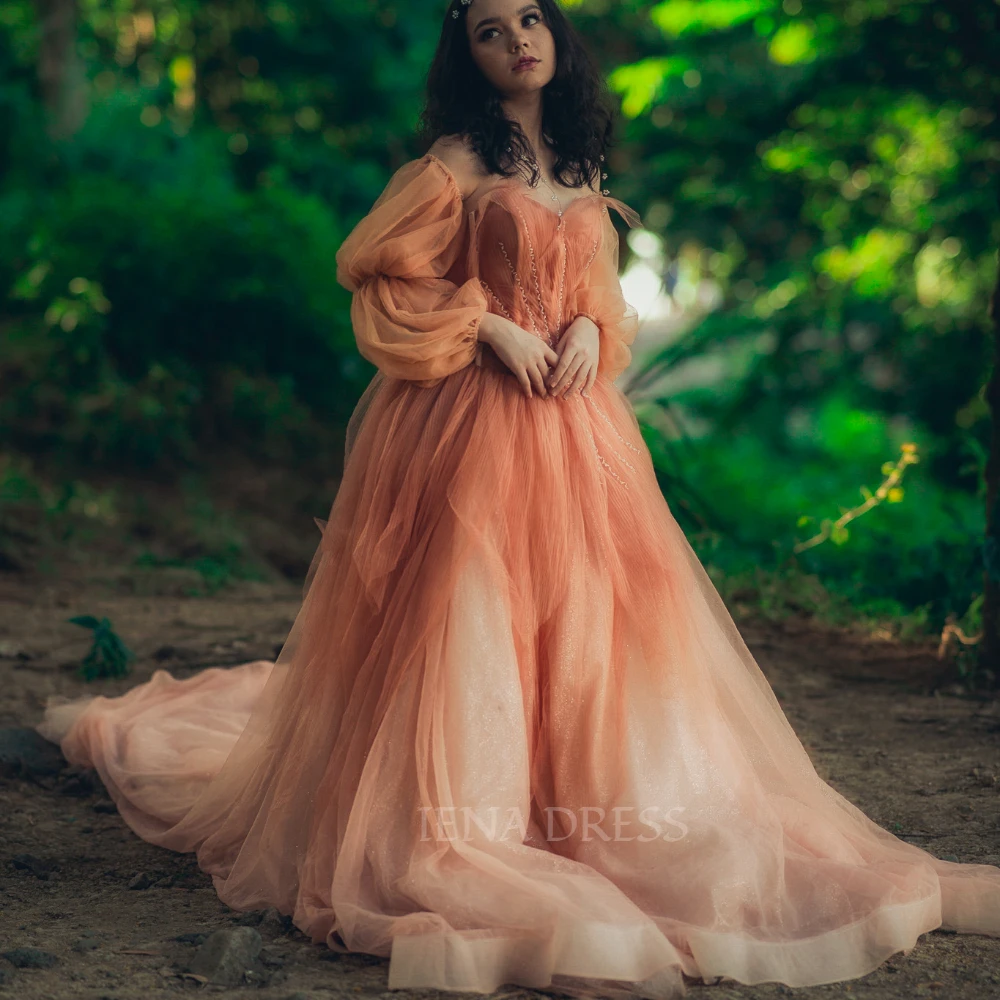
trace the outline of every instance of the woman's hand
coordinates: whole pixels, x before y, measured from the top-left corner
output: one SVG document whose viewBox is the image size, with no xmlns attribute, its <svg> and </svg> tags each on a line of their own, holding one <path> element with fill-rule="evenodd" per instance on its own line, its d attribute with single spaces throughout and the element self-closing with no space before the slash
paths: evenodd
<svg viewBox="0 0 1000 1000">
<path fill-rule="evenodd" d="M 539 337 L 521 328 L 511 321 L 492 313 L 486 313 L 480 322 L 479 339 L 490 345 L 501 360 L 514 374 L 527 397 L 531 399 L 533 387 L 543 399 L 548 396 L 546 381 L 552 366 L 558 362 L 560 356 Z"/>
<path fill-rule="evenodd" d="M 559 354 L 558 362 L 548 381 L 552 394 L 564 398 L 578 389 L 584 396 L 588 393 L 597 376 L 600 344 L 600 329 L 589 317 L 580 315 L 576 317 L 564 332 L 557 346 Z"/>
</svg>

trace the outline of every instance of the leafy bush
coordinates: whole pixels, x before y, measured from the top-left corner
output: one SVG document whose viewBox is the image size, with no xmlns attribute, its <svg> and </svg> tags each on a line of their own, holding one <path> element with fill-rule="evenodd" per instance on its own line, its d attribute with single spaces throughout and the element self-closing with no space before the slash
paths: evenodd
<svg viewBox="0 0 1000 1000">
<path fill-rule="evenodd" d="M 348 294 L 334 282 L 334 257 L 343 233 L 332 212 L 320 199 L 279 182 L 243 192 L 235 184 L 220 137 L 201 131 L 182 138 L 137 124 L 127 104 L 95 110 L 84 132 L 64 151 L 47 184 L 0 188 L 0 215 L 9 222 L 0 233 L 0 279 L 11 291 L 12 308 L 0 351 L 2 443 L 35 453 L 118 467 L 195 461 L 198 448 L 230 445 L 307 450 L 324 425 L 345 420 L 364 367 L 353 348 Z"/>
</svg>

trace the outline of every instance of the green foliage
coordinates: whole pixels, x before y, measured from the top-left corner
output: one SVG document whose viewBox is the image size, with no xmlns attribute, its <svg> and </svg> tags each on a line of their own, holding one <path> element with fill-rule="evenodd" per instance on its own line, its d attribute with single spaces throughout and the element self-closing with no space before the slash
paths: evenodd
<svg viewBox="0 0 1000 1000">
<path fill-rule="evenodd" d="M 990 366 L 987 311 L 1000 235 L 995 193 L 1000 180 L 1000 80 L 994 51 L 1000 7 L 992 0 L 897 0 L 564 0 L 621 98 L 625 128 L 607 159 L 612 193 L 637 207 L 662 250 L 658 273 L 685 313 L 628 384 L 647 391 L 646 435 L 667 500 L 716 568 L 738 581 L 761 565 L 780 575 L 807 517 L 829 521 L 829 541 L 799 554 L 787 587 L 817 580 L 817 609 L 843 601 L 933 628 L 966 611 L 982 588 L 983 471 L 990 438 L 983 385 Z M 201 0 L 80 4 L 79 71 L 88 81 L 86 121 L 70 142 L 53 140 L 46 131 L 57 111 L 40 106 L 36 67 L 40 41 L 35 4 L 14 0 L 0 6 L 0 281 L 7 302 L 0 320 L 0 510 L 35 505 L 55 533 L 80 537 L 123 516 L 123 488 L 93 485 L 102 468 L 170 479 L 232 453 L 328 476 L 346 417 L 371 371 L 352 343 L 347 295 L 333 280 L 339 242 L 400 162 L 418 152 L 409 141 L 443 5 Z M 196 569 L 204 591 L 256 571 L 244 540 L 214 510 L 196 515 L 183 500 L 179 536 L 139 557 L 146 567 Z M 848 529 L 833 513 L 858 506 L 885 458 L 910 441 L 918 443 L 923 463 L 907 475 L 905 501 L 881 504 Z"/>
<path fill-rule="evenodd" d="M 951 615 L 942 631 L 940 655 L 951 653 L 955 667 L 961 682 L 971 689 L 995 685 L 996 671 L 994 665 L 987 669 L 987 665 L 979 654 L 984 637 L 984 618 L 985 594 L 980 594 L 971 603 L 962 616 Z"/>
<path fill-rule="evenodd" d="M 775 0 L 667 0 L 652 7 L 650 14 L 651 21 L 667 35 L 677 37 L 687 34 L 703 34 L 731 28 L 777 7 Z"/>
<path fill-rule="evenodd" d="M 0 569 L 21 569 L 36 564 L 38 547 L 63 551 L 70 543 L 75 548 L 91 545 L 97 535 L 120 532 L 122 497 L 117 489 L 94 484 L 82 478 L 66 477 L 54 484 L 39 474 L 33 463 L 23 457 L 0 452 Z"/>
<path fill-rule="evenodd" d="M 881 472 L 886 479 L 873 491 L 866 486 L 859 487 L 863 502 L 853 507 L 841 507 L 840 516 L 835 520 L 826 517 L 820 521 L 818 533 L 797 543 L 794 547 L 794 552 L 799 553 L 819 545 L 828 540 L 838 546 L 846 545 L 850 537 L 849 524 L 884 502 L 893 503 L 903 502 L 905 493 L 901 483 L 907 467 L 920 461 L 914 443 L 905 443 L 902 447 L 901 457 L 896 461 L 883 464 Z M 796 523 L 801 528 L 816 520 L 809 515 L 801 515 Z"/>
<path fill-rule="evenodd" d="M 997 277 L 1000 73 L 988 40 L 997 37 L 1000 8 L 990 0 L 976 0 L 958 7 L 933 0 L 913 5 L 882 0 L 689 3 L 669 0 L 651 7 L 651 21 L 662 37 L 609 77 L 630 118 L 627 149 L 619 151 L 619 197 L 645 199 L 644 220 L 661 234 L 664 259 L 677 261 L 675 302 L 696 302 L 698 288 L 713 287 L 717 312 L 694 311 L 633 382 L 640 390 L 656 385 L 656 406 L 669 406 L 673 430 L 654 449 L 654 457 L 684 489 L 666 497 L 686 520 L 692 494 L 707 499 L 706 525 L 725 534 L 723 561 L 733 573 L 791 545 L 789 526 L 838 505 L 845 512 L 885 457 L 907 441 L 917 441 L 925 462 L 890 506 L 870 512 L 849 529 L 829 515 L 829 544 L 801 554 L 801 567 L 855 603 L 896 602 L 900 609 L 926 609 L 928 626 L 938 628 L 982 591 L 983 474 L 990 433 L 983 388 L 991 362 L 987 305 Z"/>
<path fill-rule="evenodd" d="M 772 441 L 752 427 L 731 432 L 724 448 L 712 448 L 703 441 L 683 442 L 648 436 L 655 464 L 686 487 L 678 491 L 665 479 L 664 494 L 701 555 L 720 572 L 738 582 L 757 569 L 780 575 L 788 565 L 797 573 L 820 579 L 825 593 L 841 597 L 857 609 L 893 609 L 896 618 L 923 606 L 929 628 L 940 630 L 950 612 L 967 606 L 983 585 L 978 546 L 985 526 L 980 498 L 946 488 L 927 474 L 927 463 L 934 464 L 935 449 L 925 452 L 925 463 L 909 471 L 905 498 L 873 508 L 857 521 L 844 545 L 822 545 L 793 554 L 805 517 L 811 519 L 835 503 L 847 510 L 853 498 L 866 499 L 859 486 L 878 474 L 885 454 L 902 448 L 906 438 L 877 414 L 854 410 L 833 397 L 815 419 L 797 424 L 789 449 L 776 453 Z M 830 607 L 815 611 L 830 619 Z M 692 507 L 701 518 L 688 515 Z"/>
<path fill-rule="evenodd" d="M 113 629 L 109 619 L 86 615 L 67 619 L 70 623 L 93 631 L 93 645 L 83 660 L 79 669 L 80 676 L 86 681 L 127 676 L 130 671 L 129 664 L 135 657 Z"/>
<path fill-rule="evenodd" d="M 64 162 L 60 186 L 25 199 L 23 190 L 0 196 L 0 210 L 11 223 L 1 236 L 14 309 L 0 363 L 5 382 L 11 386 L 0 404 L 5 443 L 36 452 L 51 451 L 114 466 L 196 461 L 199 448 L 236 436 L 260 438 L 263 425 L 274 435 L 309 438 L 318 421 L 346 419 L 345 391 L 362 369 L 347 351 L 353 342 L 346 311 L 349 296 L 331 280 L 331 266 L 342 233 L 331 213 L 316 198 L 277 184 L 246 192 L 237 189 L 218 144 L 208 135 L 174 144 L 166 133 L 142 133 L 143 144 L 107 155 L 107 133 L 127 134 L 129 107 L 94 112 L 72 155 L 89 167 Z"/>
<path fill-rule="evenodd" d="M 179 568 L 194 570 L 202 580 L 200 586 L 188 586 L 184 592 L 186 596 L 211 596 L 235 580 L 263 580 L 263 575 L 247 557 L 240 546 L 230 546 L 215 554 L 187 557 L 163 556 L 147 551 L 138 556 L 134 564 L 138 568 Z"/>
</svg>

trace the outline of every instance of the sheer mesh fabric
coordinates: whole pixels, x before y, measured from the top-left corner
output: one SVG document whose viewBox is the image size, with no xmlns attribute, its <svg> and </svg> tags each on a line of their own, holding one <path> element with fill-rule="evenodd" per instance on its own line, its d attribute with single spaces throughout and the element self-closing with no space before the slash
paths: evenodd
<svg viewBox="0 0 1000 1000">
<path fill-rule="evenodd" d="M 389 986 L 489 992 L 508 982 L 588 996 L 676 997 L 686 992 L 685 976 L 806 986 L 862 976 L 933 928 L 1000 935 L 1000 867 L 943 861 L 883 830 L 820 778 L 660 491 L 635 415 L 611 377 L 626 367 L 637 320 L 617 281 L 618 244 L 608 205 L 634 222 L 634 212 L 604 196 L 584 196 L 559 216 L 513 184 L 500 184 L 468 207 L 443 163 L 429 155 L 403 165 L 337 254 L 338 279 L 354 293 L 352 315 L 359 351 L 380 367 L 350 421 L 344 474 L 313 561 L 301 610 L 279 658 L 176 680 L 161 669 L 119 698 L 52 699 L 38 728 L 77 765 L 96 767 L 129 827 L 154 844 L 196 854 L 224 902 L 240 910 L 275 905 L 316 942 L 389 957 Z M 583 312 L 601 329 L 601 369 L 589 397 L 529 398 L 475 337 L 485 311 L 503 311 L 547 339 Z"/>
</svg>

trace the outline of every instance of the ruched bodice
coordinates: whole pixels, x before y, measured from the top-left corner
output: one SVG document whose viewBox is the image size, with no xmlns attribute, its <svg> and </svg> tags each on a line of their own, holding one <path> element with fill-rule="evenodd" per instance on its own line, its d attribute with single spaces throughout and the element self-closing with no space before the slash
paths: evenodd
<svg viewBox="0 0 1000 1000">
<path fill-rule="evenodd" d="M 603 247 L 613 259 L 613 269 L 617 277 L 617 235 L 611 223 L 607 206 L 615 206 L 631 225 L 639 219 L 632 209 L 615 199 L 594 193 L 577 196 L 564 209 L 562 216 L 529 193 L 519 181 L 502 181 L 476 198 L 468 212 L 469 239 L 468 274 L 478 276 L 488 298 L 489 308 L 555 345 L 570 322 L 593 307 L 594 298 L 583 301 L 588 285 L 589 272 Z M 614 295 L 614 288 L 607 288 L 603 294 Z"/>
<path fill-rule="evenodd" d="M 631 361 L 630 345 L 639 327 L 636 309 L 624 300 L 618 275 L 619 239 L 608 208 L 615 208 L 630 226 L 639 223 L 638 213 L 617 199 L 594 192 L 575 197 L 561 215 L 538 199 L 516 178 L 503 179 L 465 202 L 454 176 L 440 158 L 427 154 L 398 168 L 370 211 L 348 235 L 337 254 L 337 279 L 353 295 L 352 320 L 359 351 L 387 375 L 414 380 L 428 387 L 472 362 L 482 364 L 485 348 L 477 339 L 478 324 L 486 312 L 498 313 L 553 344 L 576 316 L 588 315 L 601 330 L 598 374 L 614 380 Z"/>
</svg>

